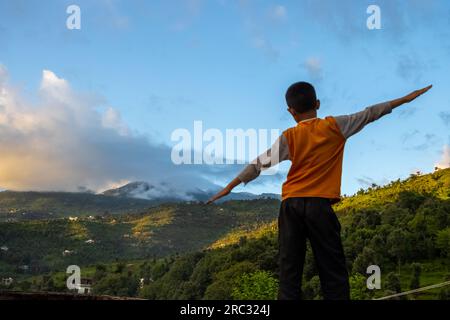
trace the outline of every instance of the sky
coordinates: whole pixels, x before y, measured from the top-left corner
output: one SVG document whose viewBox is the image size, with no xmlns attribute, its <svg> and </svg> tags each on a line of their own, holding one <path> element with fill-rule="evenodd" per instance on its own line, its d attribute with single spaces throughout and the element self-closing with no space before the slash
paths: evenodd
<svg viewBox="0 0 450 320">
<path fill-rule="evenodd" d="M 170 155 L 175 142 L 171 140 L 172 133 L 181 127 L 193 131 L 194 121 L 202 121 L 204 128 L 229 129 L 283 130 L 296 125 L 286 110 L 284 94 L 289 85 L 298 80 L 314 83 L 321 103 L 320 117 L 353 113 L 373 104 L 396 98 L 429 84 L 434 86 L 430 92 L 366 128 L 347 142 L 343 168 L 342 193 L 351 194 L 374 183 L 381 185 L 400 178 L 405 178 L 415 171 L 432 172 L 435 166 L 446 167 L 450 166 L 450 3 L 444 0 L 372 1 L 297 0 L 293 1 L 233 0 L 174 0 L 170 1 L 116 0 L 46 0 L 0 0 L 0 189 L 21 190 L 103 190 L 132 181 L 148 181 L 161 186 L 162 192 L 185 193 L 190 190 L 212 188 L 214 184 L 223 185 L 242 169 L 243 165 L 173 165 Z M 280 184 L 285 178 L 289 164 L 284 162 L 276 176 L 265 176 L 236 191 L 280 193 Z M 73 4 L 79 6 L 81 13 L 81 30 L 71 30 L 66 27 L 67 7 Z M 366 23 L 368 17 L 367 8 L 371 3 L 380 7 L 381 29 L 369 30 Z"/>
</svg>

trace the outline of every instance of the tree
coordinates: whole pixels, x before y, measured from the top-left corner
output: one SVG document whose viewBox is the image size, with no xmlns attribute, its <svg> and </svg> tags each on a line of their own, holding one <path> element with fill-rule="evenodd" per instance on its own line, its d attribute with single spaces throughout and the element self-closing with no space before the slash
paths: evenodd
<svg viewBox="0 0 450 320">
<path fill-rule="evenodd" d="M 420 287 L 420 277 L 422 268 L 420 263 L 414 263 L 411 265 L 412 271 L 412 277 L 410 283 L 410 289 L 416 289 Z"/>
<path fill-rule="evenodd" d="M 398 203 L 400 207 L 406 208 L 410 210 L 412 212 L 416 211 L 424 201 L 426 198 L 420 194 L 416 192 L 406 191 L 401 191 L 398 195 Z"/>
<path fill-rule="evenodd" d="M 95 294 L 100 294 L 118 296 L 135 296 L 137 293 L 139 282 L 136 277 L 124 274 L 112 273 L 105 277 L 100 280 L 99 282 L 94 284 L 93 290 Z"/>
<path fill-rule="evenodd" d="M 277 296 L 278 286 L 278 282 L 271 273 L 263 270 L 259 270 L 250 274 L 248 273 L 244 274 L 236 281 L 236 285 L 232 288 L 232 298 L 236 300 L 275 300 Z"/>
<path fill-rule="evenodd" d="M 401 229 L 397 228 L 390 233 L 387 239 L 387 243 L 388 251 L 397 261 L 398 266 L 400 269 L 401 262 L 408 258 L 409 247 L 409 243 L 408 238 L 409 234 L 405 231 Z"/>
<path fill-rule="evenodd" d="M 373 294 L 372 291 L 367 288 L 366 278 L 362 275 L 357 273 L 353 275 L 352 275 L 349 280 L 350 284 L 350 295 L 352 300 L 367 300 L 371 299 Z"/>
<path fill-rule="evenodd" d="M 244 261 L 233 265 L 227 269 L 217 273 L 213 277 L 214 279 L 212 284 L 208 286 L 205 292 L 204 299 L 221 300 L 226 300 L 232 298 L 233 287 L 236 285 L 236 280 L 240 278 L 244 274 L 252 273 L 258 271 L 254 264 L 248 261 Z"/>
<path fill-rule="evenodd" d="M 353 271 L 354 273 L 365 274 L 368 266 L 375 264 L 379 264 L 375 261 L 375 251 L 369 247 L 365 247 L 362 252 L 358 255 L 353 264 Z"/>
<path fill-rule="evenodd" d="M 436 242 L 436 244 L 437 248 L 441 250 L 442 255 L 446 257 L 450 257 L 450 227 L 447 228 L 442 230 L 437 233 Z"/>
<path fill-rule="evenodd" d="M 390 290 L 396 293 L 402 292 L 401 291 L 401 283 L 398 275 L 393 272 L 390 272 L 386 277 L 384 285 L 384 287 L 386 290 Z"/>
<path fill-rule="evenodd" d="M 153 264 L 150 271 L 151 277 L 154 280 L 156 280 L 162 277 L 169 269 L 168 262 L 167 262 L 164 260 L 158 260 L 157 262 Z"/>
<path fill-rule="evenodd" d="M 115 267 L 115 268 L 114 272 L 116 273 L 120 273 L 119 274 L 123 272 L 126 266 L 124 262 L 119 262 Z"/>
<path fill-rule="evenodd" d="M 105 265 L 99 264 L 95 267 L 95 272 L 93 277 L 93 281 L 95 282 L 100 281 L 103 277 L 107 275 L 107 270 Z"/>
</svg>

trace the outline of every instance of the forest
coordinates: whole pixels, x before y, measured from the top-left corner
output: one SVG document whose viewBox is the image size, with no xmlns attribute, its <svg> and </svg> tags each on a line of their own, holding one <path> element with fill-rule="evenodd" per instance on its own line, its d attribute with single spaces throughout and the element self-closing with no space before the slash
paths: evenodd
<svg viewBox="0 0 450 320">
<path fill-rule="evenodd" d="M 160 254 L 153 253 L 142 258 L 137 252 L 124 259 L 119 256 L 99 256 L 98 261 L 87 260 L 82 266 L 83 277 L 92 279 L 93 293 L 99 295 L 132 296 L 150 299 L 276 299 L 278 285 L 277 272 L 277 226 L 276 219 L 278 200 L 253 200 L 249 201 L 232 201 L 210 207 L 200 204 L 193 205 L 184 218 L 195 216 L 195 211 L 207 212 L 217 210 L 217 216 L 208 216 L 206 223 L 213 223 L 212 218 L 216 219 L 225 211 L 224 215 L 236 217 L 229 225 L 210 235 L 208 241 L 174 251 L 166 250 Z M 373 185 L 353 196 L 343 198 L 334 208 L 341 222 L 343 242 L 350 274 L 351 292 L 352 299 L 370 299 L 450 280 L 450 168 L 429 174 L 412 174 L 408 179 L 394 181 L 384 186 Z M 58 269 L 49 270 L 44 274 L 21 275 L 22 280 L 14 285 L 14 289 L 32 291 L 65 291 L 65 280 L 67 276 L 61 264 Z M 307 253 L 302 286 L 304 299 L 321 299 L 320 284 L 312 253 L 309 247 Z M 366 288 L 367 270 L 368 265 L 378 265 L 381 270 L 382 285 L 380 290 L 370 290 Z M 404 299 L 450 299 L 450 289 L 446 287 L 409 296 Z M 192 225 L 186 224 L 182 239 L 204 228 L 192 229 Z M 155 218 L 150 225 L 162 223 L 168 228 L 176 219 L 162 221 Z M 0 239 L 8 239 L 3 224 Z M 135 220 L 136 216 L 131 214 L 122 219 Z M 170 231 L 172 235 L 181 230 L 177 228 Z M 222 226 L 226 219 L 216 222 Z M 150 234 L 141 236 L 151 238 L 151 228 Z"/>
</svg>

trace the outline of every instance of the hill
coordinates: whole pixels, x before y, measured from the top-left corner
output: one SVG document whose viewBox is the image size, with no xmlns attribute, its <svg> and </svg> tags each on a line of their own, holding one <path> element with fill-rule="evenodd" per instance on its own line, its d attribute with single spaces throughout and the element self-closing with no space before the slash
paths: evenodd
<svg viewBox="0 0 450 320">
<path fill-rule="evenodd" d="M 115 257 L 119 261 L 111 263 L 101 263 L 86 259 L 83 269 L 84 275 L 93 278 L 95 294 L 130 296 L 139 296 L 152 299 L 270 299 L 276 298 L 277 278 L 277 236 L 276 219 L 279 201 L 273 200 L 255 200 L 250 201 L 233 201 L 211 206 L 196 204 L 165 205 L 151 210 L 141 215 L 132 214 L 123 216 L 123 220 L 100 222 L 123 228 L 120 232 L 132 232 L 136 255 L 120 253 L 101 258 L 107 260 Z M 351 276 L 352 299 L 369 299 L 421 286 L 425 286 L 450 279 L 450 168 L 425 175 L 413 175 L 404 181 L 396 181 L 384 187 L 375 186 L 345 199 L 334 207 L 342 226 L 343 243 Z M 65 290 L 65 275 L 63 269 L 54 269 L 48 275 L 24 279 L 16 288 L 30 290 Z M 320 299 L 320 284 L 311 250 L 307 251 L 303 283 L 304 297 L 308 299 Z M 382 290 L 371 290 L 366 289 L 366 267 L 373 264 L 380 266 L 382 274 Z M 444 288 L 409 297 L 416 299 L 450 299 L 450 290 Z M 28 228 L 32 228 L 29 223 L 24 223 L 16 238 Z M 139 251 L 139 243 L 144 244 L 143 248 L 162 251 Z M 143 288 L 139 287 L 139 280 L 143 278 Z M 96 253 L 87 255 L 94 260 Z M 148 259 L 142 252 L 152 254 Z M 10 225 L 0 229 L 9 230 Z M 5 239 L 10 239 L 2 230 Z M 193 250 L 186 253 L 188 246 Z M 75 234 L 86 232 L 79 230 Z"/>
<path fill-rule="evenodd" d="M 20 274 L 37 274 L 57 270 L 62 270 L 71 264 L 84 265 L 102 262 L 112 262 L 118 259 L 125 260 L 160 257 L 180 252 L 184 253 L 204 249 L 234 229 L 239 229 L 249 225 L 257 225 L 271 221 L 276 217 L 278 200 L 255 200 L 246 202 L 229 202 L 221 206 L 210 207 L 200 204 L 167 204 L 147 209 L 142 213 L 137 214 L 107 215 L 92 217 L 71 218 L 0 223 L 0 246 L 8 249 L 0 251 L 0 276 Z"/>
<path fill-rule="evenodd" d="M 335 207 L 336 211 L 342 214 L 352 209 L 377 208 L 381 208 L 393 203 L 398 200 L 399 195 L 408 193 L 447 201 L 450 197 L 450 178 L 449 169 L 443 170 L 438 170 L 431 174 L 411 174 L 409 178 L 405 180 L 396 180 L 384 186 L 379 186 L 375 185 L 365 190 L 361 189 L 355 196 L 343 198 Z"/>
<path fill-rule="evenodd" d="M 155 205 L 156 203 L 148 200 L 128 198 L 122 198 L 86 193 L 52 192 L 24 192 L 4 191 L 0 193 L 0 221 L 17 221 L 43 219 L 50 219 L 61 218 L 71 216 L 82 216 L 110 214 L 119 214 L 129 212 L 140 212 L 145 209 Z"/>
<path fill-rule="evenodd" d="M 342 225 L 343 241 L 350 273 L 352 299 L 369 299 L 450 280 L 450 207 L 449 190 L 450 168 L 425 175 L 414 175 L 403 181 L 397 181 L 383 187 L 373 187 L 343 201 L 334 207 Z M 95 281 L 94 292 L 105 294 L 126 293 L 152 299 L 275 299 L 277 289 L 277 231 L 275 222 L 269 222 L 256 227 L 237 228 L 212 244 L 209 250 L 190 254 L 134 263 L 129 266 L 123 266 L 122 270 L 115 265 L 107 265 L 90 270 Z M 321 297 L 319 278 L 312 254 L 309 247 L 304 270 L 303 292 L 305 299 L 317 299 Z M 370 265 L 378 265 L 382 269 L 382 290 L 368 290 L 366 286 L 366 268 Z M 410 296 L 409 299 L 450 299 L 450 288 L 441 288 Z M 133 285 L 135 279 L 146 279 L 142 289 Z M 124 275 L 131 275 L 131 280 L 126 280 Z"/>
<path fill-rule="evenodd" d="M 55 219 L 69 217 L 81 217 L 135 213 L 145 212 L 148 208 L 157 206 L 167 202 L 176 203 L 186 203 L 181 196 L 180 198 L 160 194 L 156 197 L 147 198 L 142 192 L 148 192 L 152 190 L 151 185 L 136 182 L 116 189 L 107 190 L 103 194 L 83 193 L 59 192 L 24 192 L 6 191 L 0 192 L 0 222 L 4 221 L 14 222 L 19 221 L 42 220 Z M 269 193 L 258 195 L 243 192 L 241 193 L 231 193 L 225 201 L 236 200 L 279 199 L 279 195 Z M 214 194 L 211 192 L 200 192 L 194 192 L 189 194 L 190 202 L 206 201 Z"/>
</svg>

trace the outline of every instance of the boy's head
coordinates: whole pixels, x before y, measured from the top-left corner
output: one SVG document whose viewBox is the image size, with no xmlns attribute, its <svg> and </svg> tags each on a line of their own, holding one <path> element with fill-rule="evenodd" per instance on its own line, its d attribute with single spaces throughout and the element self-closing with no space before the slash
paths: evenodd
<svg viewBox="0 0 450 320">
<path fill-rule="evenodd" d="M 298 82 L 291 85 L 288 89 L 285 96 L 287 104 L 289 108 L 289 112 L 294 115 L 295 114 L 300 114 L 304 113 L 308 111 L 314 110 L 314 111 L 318 109 L 321 101 L 317 100 L 316 93 L 314 87 L 310 83 L 304 82 Z"/>
</svg>

